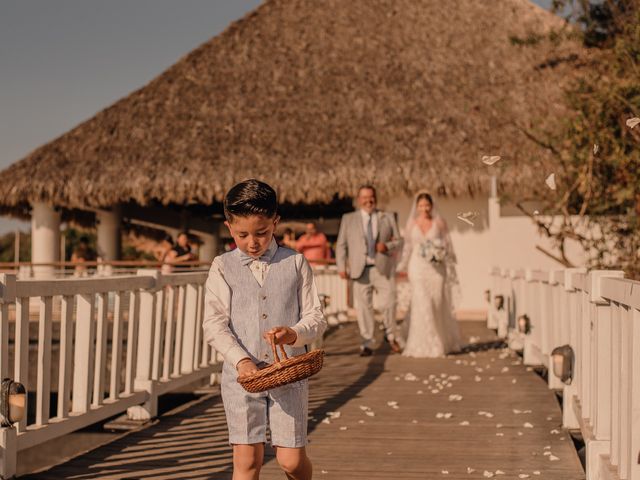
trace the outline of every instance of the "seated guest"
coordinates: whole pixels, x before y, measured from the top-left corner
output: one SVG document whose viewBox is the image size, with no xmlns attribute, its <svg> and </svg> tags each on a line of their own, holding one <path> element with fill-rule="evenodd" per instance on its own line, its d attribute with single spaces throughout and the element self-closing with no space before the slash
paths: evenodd
<svg viewBox="0 0 640 480">
<path fill-rule="evenodd" d="M 306 224 L 306 233 L 301 236 L 296 242 L 295 246 L 298 251 L 303 254 L 306 259 L 312 264 L 325 264 L 331 257 L 327 239 L 324 233 L 318 231 L 315 222 L 310 222 Z"/>
</svg>

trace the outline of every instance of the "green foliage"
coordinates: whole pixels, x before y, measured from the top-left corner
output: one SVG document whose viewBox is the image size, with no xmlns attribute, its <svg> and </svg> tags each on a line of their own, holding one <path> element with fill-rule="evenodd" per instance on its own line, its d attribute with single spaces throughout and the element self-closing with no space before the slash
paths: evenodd
<svg viewBox="0 0 640 480">
<path fill-rule="evenodd" d="M 591 254 L 591 267 L 625 269 L 630 276 L 639 276 L 638 255 L 640 244 L 640 126 L 632 130 L 626 124 L 626 120 L 640 115 L 640 0 L 611 0 L 607 1 L 571 0 L 557 0 L 553 5 L 558 9 L 571 12 L 569 16 L 578 23 L 583 44 L 587 49 L 580 77 L 574 81 L 566 92 L 566 101 L 572 113 L 561 122 L 561 128 L 541 142 L 557 155 L 558 169 L 556 173 L 558 189 L 555 195 L 546 195 L 544 213 L 564 215 L 565 220 L 561 226 L 546 224 L 535 217 L 541 229 L 554 239 L 563 260 L 567 261 L 564 252 L 566 239 L 577 240 Z M 572 215 L 582 217 L 579 222 L 569 220 Z"/>
<path fill-rule="evenodd" d="M 0 262 L 14 262 L 15 250 L 15 233 L 11 232 L 0 237 Z M 20 239 L 20 261 L 29 261 L 30 257 L 31 244 L 30 243 L 30 235 L 22 232 L 19 233 Z"/>
</svg>

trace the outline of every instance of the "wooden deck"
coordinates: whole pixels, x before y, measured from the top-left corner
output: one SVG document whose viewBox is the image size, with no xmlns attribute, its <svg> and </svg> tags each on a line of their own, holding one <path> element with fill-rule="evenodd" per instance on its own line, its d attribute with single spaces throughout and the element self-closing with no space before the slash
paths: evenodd
<svg viewBox="0 0 640 480">
<path fill-rule="evenodd" d="M 518 357 L 498 347 L 492 333 L 479 322 L 463 322 L 464 338 L 479 337 L 479 343 L 469 352 L 444 359 L 420 360 L 391 355 L 385 346 L 369 359 L 357 357 L 357 329 L 352 323 L 333 331 L 326 341 L 328 353 L 324 370 L 313 379 L 310 399 L 309 452 L 314 464 L 314 479 L 461 479 L 484 478 L 570 480 L 585 479 L 570 437 L 561 427 L 561 412 L 555 396 L 536 373 L 522 365 Z M 227 444 L 225 419 L 219 396 L 207 395 L 194 405 L 163 417 L 150 427 L 129 434 L 107 445 L 43 472 L 21 478 L 42 479 L 231 479 L 231 450 Z M 268 454 L 261 479 L 284 479 L 273 456 Z M 339 417 L 323 422 L 330 412 L 340 412 Z"/>
</svg>

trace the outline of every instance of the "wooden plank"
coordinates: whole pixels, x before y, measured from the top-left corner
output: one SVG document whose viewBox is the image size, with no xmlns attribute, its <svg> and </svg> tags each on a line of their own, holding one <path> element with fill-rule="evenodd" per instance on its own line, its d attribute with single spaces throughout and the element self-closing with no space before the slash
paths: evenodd
<svg viewBox="0 0 640 480">
<path fill-rule="evenodd" d="M 505 472 L 493 478 L 517 478 L 521 475 L 557 480 L 581 480 L 584 475 L 570 437 L 560 426 L 562 416 L 554 395 L 534 372 L 527 370 L 518 357 L 500 349 L 481 349 L 496 339 L 475 321 L 465 325 L 465 336 L 481 336 L 480 345 L 465 354 L 439 359 L 411 359 L 391 354 L 385 345 L 370 358 L 357 357 L 357 329 L 353 323 L 333 330 L 326 342 L 328 353 L 323 371 L 311 380 L 309 411 L 309 455 L 314 465 L 315 479 L 391 479 L 398 480 L 447 478 L 451 479 L 486 478 L 484 472 Z M 82 478 L 90 471 L 92 478 L 110 479 L 139 478 L 169 479 L 198 478 L 232 479 L 231 454 L 223 408 L 218 396 L 209 396 L 185 409 L 178 409 L 148 428 L 131 434 L 43 473 L 48 478 Z M 283 475 L 275 460 L 273 450 L 268 447 L 260 478 L 264 480 L 282 479 Z M 329 412 L 341 412 L 340 417 L 323 423 Z M 360 406 L 369 407 L 376 416 L 367 416 Z M 438 418 L 437 413 L 452 412 L 451 418 Z M 461 401 L 450 401 L 449 395 L 461 395 Z M 547 451 L 558 457 L 559 461 L 550 461 Z M 397 400 L 398 409 L 388 405 Z"/>
<path fill-rule="evenodd" d="M 125 293 L 121 291 L 115 292 L 112 338 L 112 348 L 109 396 L 110 400 L 115 400 L 119 397 L 121 390 L 121 371 L 123 344 L 123 319 L 124 299 Z"/>
<path fill-rule="evenodd" d="M 124 275 L 115 277 L 102 277 L 75 279 L 71 278 L 55 279 L 55 281 L 47 280 L 31 280 L 33 279 L 20 280 L 16 282 L 16 295 L 21 297 L 32 296 L 85 295 L 121 290 L 127 290 L 141 288 L 152 288 L 155 283 L 155 279 L 151 277 L 131 275 Z"/>
<path fill-rule="evenodd" d="M 92 405 L 95 407 L 101 405 L 104 400 L 107 350 L 108 314 L 108 293 L 102 293 L 98 295 L 97 321 L 96 328 L 96 343 L 95 364 L 93 372 L 93 396 Z"/>
<path fill-rule="evenodd" d="M 16 348 L 15 359 L 15 368 L 14 377 L 16 381 L 22 383 L 26 391 L 29 391 L 29 380 L 28 376 L 29 370 L 29 309 L 30 299 L 27 297 L 18 297 L 16 300 L 16 321 L 15 344 Z M 23 432 L 26 428 L 27 420 L 26 415 L 18 424 L 17 428 L 18 432 Z M 28 411 L 28 397 L 26 400 L 25 411 Z"/>
<path fill-rule="evenodd" d="M 51 371 L 51 352 L 52 330 L 52 297 L 40 297 L 39 318 L 38 348 L 37 355 L 37 376 L 36 399 L 36 418 L 35 425 L 42 426 L 48 423 L 50 415 Z"/>
<path fill-rule="evenodd" d="M 125 383 L 124 394 L 132 394 L 135 378 L 134 367 L 137 362 L 137 344 L 140 302 L 140 295 L 138 290 L 130 291 L 128 321 L 127 346 L 125 372 Z"/>
<path fill-rule="evenodd" d="M 176 319 L 176 287 L 169 286 L 167 292 L 167 309 L 165 329 L 164 349 L 162 367 L 162 380 L 167 381 L 170 377 L 173 360 L 172 354 L 174 347 L 174 335 Z"/>
<path fill-rule="evenodd" d="M 71 382 L 73 350 L 73 314 L 75 298 L 72 296 L 63 296 L 61 302 L 61 317 L 60 340 L 59 374 L 58 387 L 58 405 L 57 418 L 66 418 L 69 413 Z"/>
<path fill-rule="evenodd" d="M 186 286 L 180 286 L 178 289 L 178 307 L 177 312 L 176 335 L 174 354 L 173 376 L 179 376 L 181 371 L 182 349 L 184 325 L 185 321 L 185 308 Z"/>
<path fill-rule="evenodd" d="M 72 401 L 72 411 L 80 413 L 89 411 L 91 400 L 91 394 L 93 389 L 94 367 L 94 352 L 95 332 L 96 328 L 95 321 L 95 299 L 93 294 L 76 296 L 77 305 L 75 337 L 74 360 L 73 390 Z"/>
<path fill-rule="evenodd" d="M 165 302 L 165 290 L 160 288 L 155 294 L 156 307 L 155 305 L 153 348 L 152 370 L 151 377 L 154 380 L 159 380 L 162 367 L 161 364 L 161 359 L 163 359 L 162 350 L 164 328 L 164 323 L 166 319 Z"/>
</svg>

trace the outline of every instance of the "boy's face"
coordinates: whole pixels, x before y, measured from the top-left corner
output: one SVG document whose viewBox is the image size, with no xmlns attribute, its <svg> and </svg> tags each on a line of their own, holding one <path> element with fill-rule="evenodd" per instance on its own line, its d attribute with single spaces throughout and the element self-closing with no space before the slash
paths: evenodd
<svg viewBox="0 0 640 480">
<path fill-rule="evenodd" d="M 266 252 L 269 246 L 280 217 L 276 216 L 271 219 L 261 215 L 252 215 L 247 217 L 233 216 L 231 222 L 225 220 L 225 223 L 238 248 L 243 252 L 253 257 L 258 258 Z"/>
</svg>

